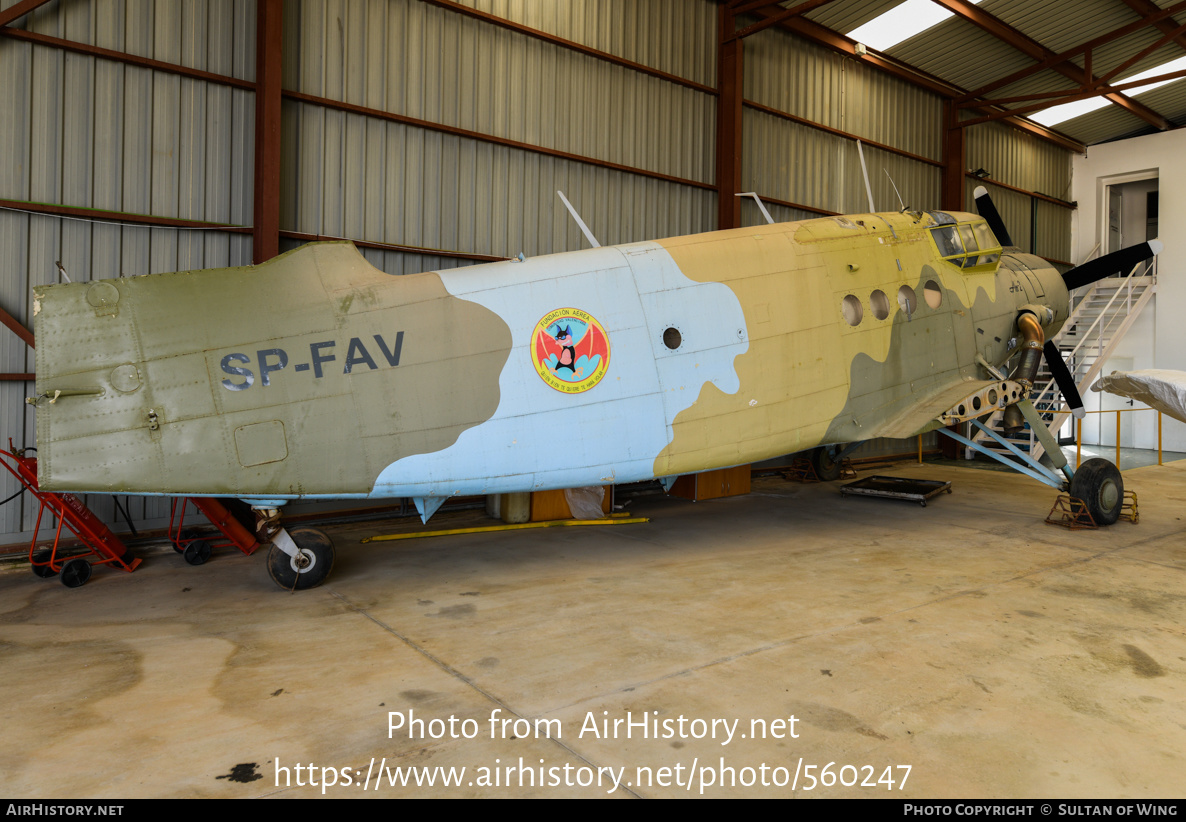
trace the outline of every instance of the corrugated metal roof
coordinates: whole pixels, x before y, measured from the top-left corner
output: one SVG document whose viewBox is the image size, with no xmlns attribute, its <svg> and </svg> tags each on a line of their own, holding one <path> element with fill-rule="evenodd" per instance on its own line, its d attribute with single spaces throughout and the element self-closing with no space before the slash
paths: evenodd
<svg viewBox="0 0 1186 822">
<path fill-rule="evenodd" d="M 1097 111 L 1058 124 L 1057 128 L 1063 133 L 1088 145 L 1152 131 L 1153 127 L 1144 120 L 1117 106 L 1111 105 Z"/>
<path fill-rule="evenodd" d="M 833 2 L 813 10 L 805 15 L 809 19 L 840 33 L 846 33 L 866 23 L 899 4 L 902 0 L 833 0 Z M 790 2 L 783 2 L 783 6 L 791 6 Z"/>
<path fill-rule="evenodd" d="M 1021 52 L 969 22 L 957 17 L 951 17 L 930 29 L 891 48 L 887 53 L 893 57 L 966 89 L 974 89 L 1019 70 L 1033 65 L 1034 61 Z"/>
<path fill-rule="evenodd" d="M 1029 0 L 985 0 L 975 8 L 1013 28 L 1030 43 L 1013 45 L 957 14 L 888 50 L 887 55 L 967 90 L 974 90 L 1036 65 L 1032 43 L 1037 43 L 1049 53 L 1063 53 L 1139 20 L 1143 17 L 1122 0 L 1046 0 L 1040 4 Z M 1153 125 L 1114 105 L 1109 106 L 1054 127 L 1077 139 L 1098 142 L 1155 130 Z M 1099 78 L 1166 36 L 1158 27 L 1148 25 L 1096 48 L 1092 55 L 1092 74 Z M 883 0 L 838 0 L 808 14 L 812 20 L 844 32 L 897 4 Z M 1186 80 L 1145 95 L 1135 89 L 1126 94 L 1175 124 L 1186 122 L 1182 104 L 1186 96 Z M 990 93 L 992 97 L 1001 98 L 1054 90 L 1075 91 L 1077 83 L 1051 67 Z M 1113 84 L 1185 55 L 1186 48 L 1174 41 L 1160 46 L 1124 70 Z M 1168 26 L 1186 22 L 1186 13 L 1167 20 Z M 1178 0 L 1157 0 L 1158 7 L 1166 8 Z M 1081 68 L 1085 62 L 1081 54 L 1070 61 Z"/>
<path fill-rule="evenodd" d="M 985 0 L 977 8 L 994 16 L 1056 53 L 1065 51 L 1137 20 L 1141 16 L 1119 0 L 1043 0 L 1039 4 L 1029 0 Z"/>
</svg>

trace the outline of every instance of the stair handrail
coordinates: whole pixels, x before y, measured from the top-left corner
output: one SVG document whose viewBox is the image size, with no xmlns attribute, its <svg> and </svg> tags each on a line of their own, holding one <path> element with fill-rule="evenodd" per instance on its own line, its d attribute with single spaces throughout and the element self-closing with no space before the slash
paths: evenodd
<svg viewBox="0 0 1186 822">
<path fill-rule="evenodd" d="M 1128 281 L 1115 292 L 1086 331 L 1079 335 L 1079 342 L 1063 356 L 1072 359 L 1078 357 L 1094 331 L 1098 328 L 1095 344 L 1095 355 L 1097 364 L 1104 353 L 1104 333 L 1108 334 L 1110 347 L 1114 321 L 1119 320 L 1121 326 L 1132 311 L 1132 290 L 1138 283 L 1136 278 L 1141 277 L 1141 285 L 1154 285 L 1156 281 L 1154 265 L 1156 258 L 1146 261 L 1137 262 L 1124 278 Z M 1052 377 L 1039 389 L 1035 386 L 1036 394 L 1032 392 L 1031 397 L 1034 407 L 1044 414 L 1050 414 L 1052 418 L 1050 427 L 1052 431 L 1063 424 L 1069 411 L 1065 399 L 1058 394 L 1056 381 Z M 1079 304 L 1060 330 L 1052 339 L 1056 343 L 1073 324 L 1072 320 L 1086 304 L 1089 297 L 1104 284 L 1102 280 L 1096 282 L 1081 300 Z M 1109 311 L 1122 292 L 1126 293 L 1125 312 L 1109 316 Z M 1032 430 L 1029 435 L 1030 439 L 1030 453 L 1043 450 Z M 1145 284 L 1144 279 L 1147 274 L 1153 274 L 1151 282 Z M 1146 271 L 1138 275 L 1137 270 L 1143 265 L 1147 265 Z M 1143 301 L 1139 299 L 1137 304 L 1143 308 Z M 1101 324 L 1105 317 L 1109 317 L 1107 323 Z M 1043 408 L 1044 403 L 1050 407 Z"/>
<path fill-rule="evenodd" d="M 1153 287 L 1156 283 L 1156 256 L 1147 261 L 1137 262 L 1122 279 L 1128 280 L 1112 296 L 1086 331 L 1078 335 L 1079 341 L 1065 356 L 1070 359 L 1078 357 L 1094 331 L 1099 327 L 1096 337 L 1095 352 L 1097 363 L 1104 352 L 1104 332 L 1109 334 L 1109 350 L 1114 320 L 1120 320 L 1121 327 L 1133 309 L 1132 290 L 1138 285 Z M 1056 393 L 1056 381 L 1051 377 L 1035 394 L 1031 393 L 1032 404 L 1042 413 L 1053 415 L 1051 429 L 1061 426 L 1069 412 L 1065 399 Z M 1099 280 L 1092 284 L 1091 288 L 1083 294 L 1058 333 L 1051 338 L 1056 344 L 1076 322 L 1079 316 L 1098 289 L 1104 286 L 1105 280 Z M 1125 311 L 1108 318 L 1108 323 L 1100 324 L 1122 292 L 1125 293 Z M 1042 447 L 1031 430 L 1030 435 L 1030 453 Z M 1137 301 L 1137 307 L 1142 309 L 1147 295 L 1143 294 Z M 1136 272 L 1143 264 L 1147 267 L 1140 275 Z M 1050 407 L 1046 409 L 1041 408 L 1042 403 L 1049 403 Z M 1145 282 L 1146 275 L 1151 277 L 1151 282 Z"/>
<path fill-rule="evenodd" d="M 1135 277 L 1145 278 L 1146 274 L 1135 275 L 1136 270 L 1143 265 L 1152 268 L 1152 260 L 1137 263 L 1125 278 L 1127 282 L 1113 294 L 1106 305 L 1100 310 L 1099 314 L 1087 330 L 1078 333 L 1079 341 L 1075 347 L 1068 353 L 1070 357 L 1076 355 L 1108 313 L 1113 304 L 1122 292 L 1128 291 L 1127 304 L 1131 310 L 1131 292 L 1136 282 Z M 1072 324 L 1069 317 L 1068 320 L 1053 339 L 1056 341 L 1062 338 Z M 1093 291 L 1101 285 L 1102 281 L 1098 281 L 1093 287 Z M 1109 317 L 1109 323 L 1116 317 Z M 1103 340 L 1098 333 L 1097 339 Z M 1102 344 L 1096 350 L 1102 350 Z M 1101 328 L 1100 333 L 1105 329 Z"/>
</svg>

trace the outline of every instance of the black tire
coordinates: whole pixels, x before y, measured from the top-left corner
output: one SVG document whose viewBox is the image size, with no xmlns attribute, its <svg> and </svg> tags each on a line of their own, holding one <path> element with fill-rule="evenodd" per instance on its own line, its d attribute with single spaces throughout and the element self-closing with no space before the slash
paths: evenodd
<svg viewBox="0 0 1186 822">
<path fill-rule="evenodd" d="M 826 446 L 822 446 L 811 451 L 811 462 L 818 478 L 820 481 L 829 482 L 839 479 L 842 471 L 841 463 L 834 459 L 834 450 Z"/>
<path fill-rule="evenodd" d="M 65 563 L 61 570 L 61 583 L 70 589 L 80 587 L 88 581 L 92 572 L 92 566 L 85 559 L 75 558 Z"/>
<path fill-rule="evenodd" d="M 193 529 L 185 529 L 179 534 L 180 541 L 172 541 L 173 548 L 177 553 L 182 554 L 185 552 L 188 542 L 195 539 L 199 536 L 199 532 Z"/>
<path fill-rule="evenodd" d="M 210 559 L 212 552 L 212 548 L 209 542 L 203 539 L 193 539 L 185 548 L 183 554 L 184 559 L 188 564 L 196 566 L 205 564 Z"/>
<path fill-rule="evenodd" d="M 1116 522 L 1119 517 L 1124 501 L 1124 490 L 1123 481 L 1120 471 L 1108 460 L 1100 458 L 1093 458 L 1082 464 L 1072 479 L 1069 492 L 1072 497 L 1084 501 L 1088 511 L 1097 525 L 1110 525 Z"/>
<path fill-rule="evenodd" d="M 49 578 L 55 576 L 58 572 L 53 569 L 50 563 L 52 556 L 52 551 L 44 550 L 33 553 L 32 562 L 40 564 L 32 564 L 31 568 L 34 574 L 40 578 Z"/>
<path fill-rule="evenodd" d="M 268 553 L 268 571 L 273 581 L 284 590 L 304 590 L 318 586 L 328 578 L 334 564 L 335 550 L 332 541 L 322 530 L 306 526 L 299 526 L 287 530 L 299 552 L 299 557 L 291 557 L 273 544 Z"/>
</svg>

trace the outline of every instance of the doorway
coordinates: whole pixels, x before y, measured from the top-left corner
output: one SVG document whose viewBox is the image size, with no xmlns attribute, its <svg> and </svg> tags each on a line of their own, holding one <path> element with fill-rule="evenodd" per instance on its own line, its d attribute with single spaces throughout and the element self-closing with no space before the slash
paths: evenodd
<svg viewBox="0 0 1186 822">
<path fill-rule="evenodd" d="M 1108 253 L 1158 237 L 1158 198 L 1159 180 L 1157 176 L 1149 178 L 1108 185 L 1106 191 L 1107 210 L 1106 215 L 1106 240 L 1103 253 Z"/>
</svg>

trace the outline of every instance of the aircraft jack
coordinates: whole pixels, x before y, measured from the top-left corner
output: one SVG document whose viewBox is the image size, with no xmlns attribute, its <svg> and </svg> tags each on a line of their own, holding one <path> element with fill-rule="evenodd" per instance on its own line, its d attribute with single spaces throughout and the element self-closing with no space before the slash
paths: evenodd
<svg viewBox="0 0 1186 822">
<path fill-rule="evenodd" d="M 236 547 L 244 554 L 250 555 L 259 548 L 259 543 L 253 535 L 236 520 L 222 503 L 213 498 L 191 497 L 173 498 L 170 516 L 169 539 L 175 551 L 183 556 L 189 565 L 202 565 L 210 558 L 213 548 Z M 191 528 L 186 528 L 184 522 L 186 507 L 190 502 L 225 536 L 225 541 L 214 541 L 213 537 L 201 534 Z"/>
<path fill-rule="evenodd" d="M 44 492 L 39 489 L 37 477 L 37 459 L 24 456 L 24 449 L 15 449 L 10 438 L 8 451 L 0 451 L 0 461 L 40 503 L 29 551 L 29 559 L 35 576 L 47 578 L 60 574 L 62 583 L 69 588 L 79 587 L 89 580 L 94 565 L 113 564 L 128 572 L 134 571 L 143 560 L 131 557 L 128 547 L 74 494 Z M 37 536 L 43 516 L 47 508 L 58 521 L 52 546 L 48 549 L 37 550 Z M 62 536 L 63 525 L 89 550 L 85 553 L 59 557 L 58 552 Z"/>
</svg>

